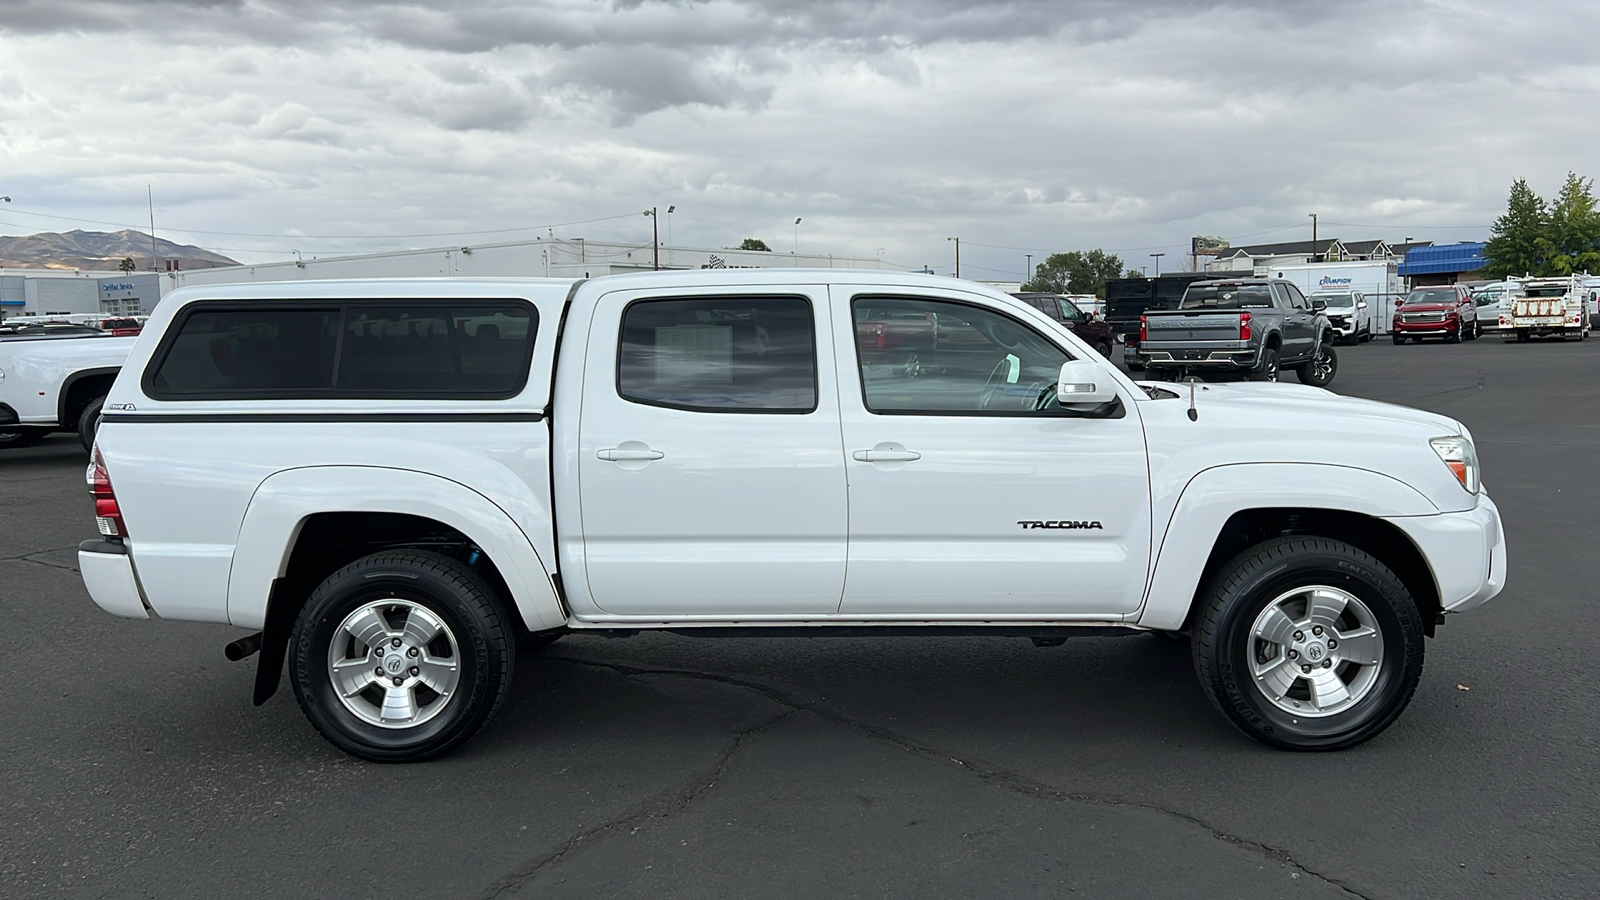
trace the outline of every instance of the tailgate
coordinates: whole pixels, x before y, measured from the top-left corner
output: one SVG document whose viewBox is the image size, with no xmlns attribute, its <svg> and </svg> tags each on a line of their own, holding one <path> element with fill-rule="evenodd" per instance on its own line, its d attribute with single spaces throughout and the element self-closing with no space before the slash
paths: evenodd
<svg viewBox="0 0 1600 900">
<path fill-rule="evenodd" d="M 1148 315 L 1145 320 L 1146 346 L 1153 346 L 1166 343 L 1185 344 L 1200 342 L 1238 342 L 1240 338 L 1240 314 L 1236 312 L 1221 313 L 1215 312 L 1173 312 L 1156 315 Z"/>
</svg>

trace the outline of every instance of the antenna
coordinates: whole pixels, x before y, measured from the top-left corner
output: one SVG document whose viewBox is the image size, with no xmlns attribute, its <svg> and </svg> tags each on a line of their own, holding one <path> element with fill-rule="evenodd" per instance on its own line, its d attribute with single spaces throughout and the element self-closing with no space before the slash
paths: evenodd
<svg viewBox="0 0 1600 900">
<path fill-rule="evenodd" d="M 1192 380 L 1189 382 L 1190 390 L 1190 406 L 1187 412 L 1188 418 L 1192 421 L 1197 421 L 1198 416 L 1195 404 L 1196 388 L 1196 382 Z"/>
</svg>

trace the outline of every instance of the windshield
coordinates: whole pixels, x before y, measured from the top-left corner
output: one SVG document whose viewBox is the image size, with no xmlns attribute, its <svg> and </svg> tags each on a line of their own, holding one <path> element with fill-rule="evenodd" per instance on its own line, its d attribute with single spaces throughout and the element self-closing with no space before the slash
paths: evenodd
<svg viewBox="0 0 1600 900">
<path fill-rule="evenodd" d="M 1220 284 L 1191 286 L 1184 294 L 1179 309 L 1234 308 L 1265 308 L 1273 305 L 1269 288 L 1264 284 Z"/>
<path fill-rule="evenodd" d="M 1454 304 L 1457 300 L 1457 292 L 1453 289 L 1424 289 L 1411 291 L 1404 302 L 1408 305 L 1425 304 Z"/>
<path fill-rule="evenodd" d="M 1314 302 L 1323 301 L 1328 308 L 1340 307 L 1353 307 L 1355 303 L 1354 295 L 1347 293 L 1312 293 L 1309 299 Z"/>
<path fill-rule="evenodd" d="M 1526 289 L 1526 296 L 1532 298 L 1556 298 L 1565 296 L 1567 289 L 1565 286 L 1531 286 Z"/>
</svg>

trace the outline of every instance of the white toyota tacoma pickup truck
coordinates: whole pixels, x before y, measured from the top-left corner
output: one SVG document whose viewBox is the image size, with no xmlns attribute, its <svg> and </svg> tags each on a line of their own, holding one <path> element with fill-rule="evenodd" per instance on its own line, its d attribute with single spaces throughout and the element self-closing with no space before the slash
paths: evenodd
<svg viewBox="0 0 1600 900">
<path fill-rule="evenodd" d="M 55 431 L 78 432 L 86 450 L 90 448 L 105 397 L 136 338 L 92 334 L 65 336 L 0 336 L 0 448 L 32 445 Z"/>
<path fill-rule="evenodd" d="M 518 647 L 576 632 L 627 634 L 651 629 L 704 636 L 971 634 L 1023 636 L 1048 645 L 1073 634 L 1188 634 L 1200 682 L 1223 714 L 1245 733 L 1280 748 L 1333 750 L 1363 742 L 1393 723 L 1413 694 L 1436 623 L 1495 597 L 1506 581 L 1506 551 L 1498 511 L 1481 486 L 1472 436 L 1451 418 L 1287 384 L 1161 385 L 1135 383 L 1061 325 L 1010 296 L 955 279 L 859 271 L 742 270 L 628 274 L 591 280 L 394 280 L 216 286 L 173 291 L 147 325 L 110 393 L 88 476 L 101 538 L 80 548 L 81 573 L 94 602 L 118 616 L 224 622 L 253 632 L 226 647 L 232 659 L 259 651 L 255 702 L 272 696 L 284 670 L 310 723 L 342 750 L 373 761 L 435 757 L 471 738 L 502 702 Z"/>
</svg>

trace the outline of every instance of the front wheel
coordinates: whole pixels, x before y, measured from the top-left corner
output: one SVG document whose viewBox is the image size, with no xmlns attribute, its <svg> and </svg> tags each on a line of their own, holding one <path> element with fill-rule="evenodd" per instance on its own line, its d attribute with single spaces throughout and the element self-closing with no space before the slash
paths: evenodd
<svg viewBox="0 0 1600 900">
<path fill-rule="evenodd" d="M 1423 620 L 1407 588 L 1386 566 L 1365 552 L 1340 541 L 1304 536 L 1280 538 L 1252 547 L 1229 562 L 1211 587 L 1196 622 L 1192 653 L 1201 684 L 1218 709 L 1238 728 L 1263 743 L 1292 750 L 1337 750 L 1357 745 L 1384 731 L 1404 711 L 1420 679 L 1424 654 Z"/>
<path fill-rule="evenodd" d="M 289 656 L 291 682 L 304 714 L 324 737 L 349 754 L 379 762 L 415 761 L 439 756 L 468 740 L 490 719 L 505 695 L 512 671 L 516 641 L 498 599 L 480 578 L 460 562 L 435 553 L 418 551 L 385 551 L 365 557 L 335 572 L 312 593 L 293 628 Z"/>
<path fill-rule="evenodd" d="M 1393 333 L 1392 338 L 1393 344 L 1397 345 L 1401 345 L 1405 343 L 1405 339 L 1400 333 Z"/>
<path fill-rule="evenodd" d="M 1337 369 L 1337 355 L 1330 342 L 1319 345 L 1316 355 L 1313 359 L 1297 367 L 1296 374 L 1299 381 L 1304 384 L 1320 387 L 1326 386 L 1332 381 Z"/>
<path fill-rule="evenodd" d="M 1102 340 L 1098 342 L 1094 345 L 1094 349 L 1104 357 L 1109 359 L 1113 352 L 1110 343 Z"/>
</svg>

